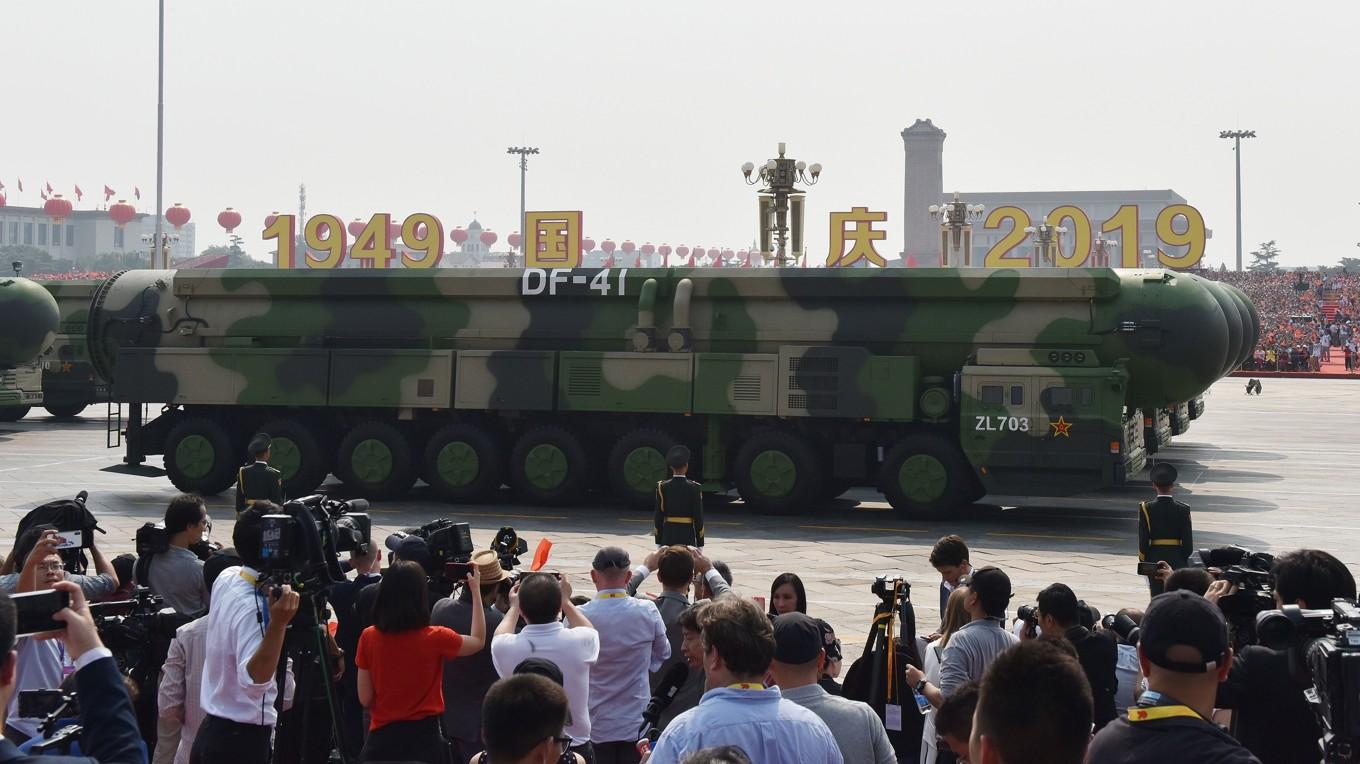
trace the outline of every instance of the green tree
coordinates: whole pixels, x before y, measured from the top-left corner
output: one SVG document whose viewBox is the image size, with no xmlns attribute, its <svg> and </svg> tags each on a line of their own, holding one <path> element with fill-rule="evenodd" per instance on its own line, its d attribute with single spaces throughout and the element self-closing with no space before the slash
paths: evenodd
<svg viewBox="0 0 1360 764">
<path fill-rule="evenodd" d="M 15 262 L 23 263 L 21 273 L 25 275 L 54 273 L 53 259 L 47 251 L 30 245 L 7 245 L 0 247 L 0 275 L 9 275 L 12 271 L 11 264 Z"/>
<path fill-rule="evenodd" d="M 1274 239 L 1261 244 L 1257 250 L 1250 252 L 1253 262 L 1248 266 L 1248 270 L 1255 272 L 1275 272 L 1279 270 L 1277 260 L 1280 255 L 1280 251 Z"/>
<path fill-rule="evenodd" d="M 1339 266 L 1344 273 L 1360 273 L 1360 258 L 1354 257 L 1342 257 Z"/>
<path fill-rule="evenodd" d="M 110 251 L 98 254 L 89 264 L 88 268 L 93 271 L 104 272 L 114 272 L 123 270 L 149 267 L 149 255 L 145 252 Z"/>
</svg>

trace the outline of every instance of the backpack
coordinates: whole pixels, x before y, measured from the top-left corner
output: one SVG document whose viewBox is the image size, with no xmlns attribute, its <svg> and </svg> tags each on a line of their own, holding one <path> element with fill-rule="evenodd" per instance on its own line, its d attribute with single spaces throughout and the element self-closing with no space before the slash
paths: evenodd
<svg viewBox="0 0 1360 764">
<path fill-rule="evenodd" d="M 97 530 L 101 533 L 106 533 L 86 506 L 87 492 L 82 491 L 73 499 L 62 499 L 46 503 L 28 512 L 19 522 L 16 535 L 16 543 L 28 531 L 36 526 L 47 525 L 63 532 L 81 531 L 82 542 L 80 547 L 59 550 L 67 570 L 74 574 L 84 574 L 89 564 L 83 550 L 93 546 L 92 532 Z"/>
</svg>

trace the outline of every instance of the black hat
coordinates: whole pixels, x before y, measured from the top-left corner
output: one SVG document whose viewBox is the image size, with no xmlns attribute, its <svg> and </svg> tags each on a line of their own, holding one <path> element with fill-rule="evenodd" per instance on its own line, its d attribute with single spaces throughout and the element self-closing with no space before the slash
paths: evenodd
<svg viewBox="0 0 1360 764">
<path fill-rule="evenodd" d="M 843 656 L 840 642 L 837 638 L 833 628 L 824 620 L 820 619 L 816 619 L 821 632 L 822 641 L 822 645 L 826 652 L 826 657 L 828 661 L 833 661 L 842 660 Z"/>
<path fill-rule="evenodd" d="M 422 537 L 414 535 L 399 536 L 398 534 L 392 534 L 384 541 L 387 548 L 392 551 L 397 559 L 416 562 L 427 568 L 431 560 L 431 553 L 427 542 Z"/>
<path fill-rule="evenodd" d="M 254 434 L 251 438 L 248 444 L 248 453 L 253 456 L 264 452 L 271 449 L 272 445 L 272 440 L 270 435 L 266 433 L 260 432 Z"/>
<path fill-rule="evenodd" d="M 794 612 L 781 615 L 774 619 L 773 632 L 776 645 L 774 660 L 791 665 L 807 664 L 816 659 L 823 646 L 822 630 L 817 621 L 803 613 Z"/>
<path fill-rule="evenodd" d="M 675 445 L 667 452 L 666 459 L 667 466 L 672 469 L 677 469 L 688 465 L 691 457 L 691 452 L 685 445 Z"/>
<path fill-rule="evenodd" d="M 628 570 L 631 565 L 629 554 L 621 548 L 616 546 L 606 546 L 597 551 L 591 566 L 597 571 L 603 571 L 611 569 Z"/>
<path fill-rule="evenodd" d="M 524 674 L 537 675 L 545 678 L 564 688 L 564 675 L 559 666 L 550 659 L 539 657 L 531 657 L 523 660 L 513 668 L 512 674 Z M 566 725 L 572 725 L 572 720 L 570 708 L 567 710 Z"/>
<path fill-rule="evenodd" d="M 1174 465 L 1164 462 L 1160 462 L 1150 470 L 1150 477 L 1152 484 L 1160 486 L 1170 486 L 1174 484 L 1178 477 L 1178 473 Z"/>
<path fill-rule="evenodd" d="M 1203 673 L 1215 671 L 1226 657 L 1229 646 L 1227 625 L 1219 608 L 1201 596 L 1185 589 L 1162 594 L 1153 598 L 1142 619 L 1139 649 L 1150 662 L 1162 668 L 1181 673 Z M 1173 647 L 1185 647 L 1198 651 L 1199 661 L 1174 660 L 1167 656 Z"/>
</svg>

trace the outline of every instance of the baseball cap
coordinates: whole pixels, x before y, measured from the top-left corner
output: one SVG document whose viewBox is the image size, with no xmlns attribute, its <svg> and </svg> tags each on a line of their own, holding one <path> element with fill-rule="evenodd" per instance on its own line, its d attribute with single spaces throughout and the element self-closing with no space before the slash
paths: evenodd
<svg viewBox="0 0 1360 764">
<path fill-rule="evenodd" d="M 776 647 L 773 659 L 785 664 L 796 665 L 806 664 L 816 659 L 823 646 L 822 630 L 817 620 L 802 613 L 793 612 L 778 616 L 774 619 L 773 630 Z"/>
<path fill-rule="evenodd" d="M 592 566 L 597 571 L 616 569 L 627 570 L 631 565 L 629 555 L 626 550 L 616 546 L 607 546 L 598 550 L 593 559 Z"/>
<path fill-rule="evenodd" d="M 1219 608 L 1201 596 L 1185 590 L 1163 593 L 1152 599 L 1142 619 L 1139 649 L 1151 663 L 1165 669 L 1181 673 L 1210 673 L 1221 666 L 1229 647 L 1227 624 Z M 1175 647 L 1191 648 L 1199 653 L 1199 661 L 1174 660 L 1167 655 Z"/>
<path fill-rule="evenodd" d="M 416 562 L 426 567 L 432 558 L 428 545 L 424 539 L 418 536 L 410 535 L 401 536 L 394 534 L 386 539 L 385 544 L 394 554 L 397 559 Z"/>
</svg>

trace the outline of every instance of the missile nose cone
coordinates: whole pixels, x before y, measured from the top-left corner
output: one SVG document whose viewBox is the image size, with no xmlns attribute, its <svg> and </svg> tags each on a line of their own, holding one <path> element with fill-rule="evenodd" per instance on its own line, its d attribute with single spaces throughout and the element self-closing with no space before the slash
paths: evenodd
<svg viewBox="0 0 1360 764">
<path fill-rule="evenodd" d="M 29 363 L 37 359 L 54 342 L 59 322 L 59 313 L 56 301 L 46 289 L 31 280 L 15 277 L 2 277 L 0 281 L 0 368 Z"/>
<path fill-rule="evenodd" d="M 1229 337 L 1227 353 L 1222 374 L 1226 374 L 1241 365 L 1242 360 L 1241 355 L 1246 342 L 1250 339 L 1247 333 L 1247 325 L 1238 302 L 1224 286 L 1212 280 L 1191 277 L 1206 288 L 1218 303 L 1226 319 Z"/>
<path fill-rule="evenodd" d="M 1229 359 L 1230 334 L 1227 317 L 1218 300 L 1202 280 L 1189 275 L 1167 271 L 1140 271 L 1122 271 L 1123 287 L 1113 318 L 1120 343 L 1116 352 L 1127 360 L 1131 381 L 1128 400 L 1131 405 L 1145 408 L 1165 406 L 1187 401 L 1199 394 L 1221 377 Z"/>
</svg>

